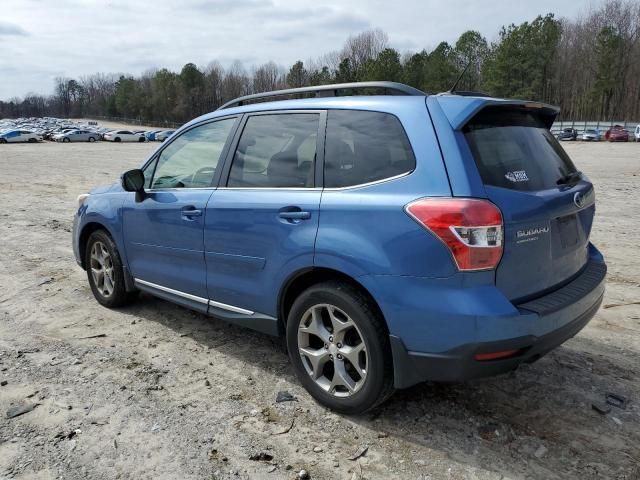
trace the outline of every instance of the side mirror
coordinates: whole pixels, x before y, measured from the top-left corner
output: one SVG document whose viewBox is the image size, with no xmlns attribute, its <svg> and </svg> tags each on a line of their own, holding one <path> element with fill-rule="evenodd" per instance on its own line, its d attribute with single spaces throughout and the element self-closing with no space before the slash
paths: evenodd
<svg viewBox="0 0 640 480">
<path fill-rule="evenodd" d="M 121 176 L 121 184 L 124 190 L 126 191 L 139 193 L 144 192 L 144 188 L 145 180 L 143 171 L 139 169 L 134 169 L 126 172 Z"/>
</svg>

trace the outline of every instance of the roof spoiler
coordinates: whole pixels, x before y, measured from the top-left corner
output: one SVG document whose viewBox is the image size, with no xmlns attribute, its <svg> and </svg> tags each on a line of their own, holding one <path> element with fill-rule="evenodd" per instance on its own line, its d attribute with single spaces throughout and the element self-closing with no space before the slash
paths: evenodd
<svg viewBox="0 0 640 480">
<path fill-rule="evenodd" d="M 530 110 L 534 110 L 539 113 L 547 128 L 550 129 L 560 111 L 559 107 L 539 102 L 519 100 L 506 100 L 493 98 L 479 97 L 468 97 L 452 95 L 439 95 L 431 98 L 436 98 L 452 127 L 456 130 L 460 130 L 479 112 L 485 108 L 490 107 L 519 108 Z"/>
</svg>

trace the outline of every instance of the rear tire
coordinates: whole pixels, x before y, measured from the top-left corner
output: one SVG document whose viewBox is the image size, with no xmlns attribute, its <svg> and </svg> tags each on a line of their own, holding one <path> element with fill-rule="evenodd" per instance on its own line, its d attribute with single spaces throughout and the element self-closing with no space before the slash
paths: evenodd
<svg viewBox="0 0 640 480">
<path fill-rule="evenodd" d="M 140 137 L 138 141 L 140 143 L 144 142 L 145 140 L 145 138 L 144 137 Z"/>
<path fill-rule="evenodd" d="M 66 143 L 70 142 L 70 139 L 66 137 L 64 137 L 62 141 L 64 142 L 62 143 Z"/>
<path fill-rule="evenodd" d="M 28 141 L 28 143 L 35 143 L 38 141 L 34 138 L 29 138 Z"/>
<path fill-rule="evenodd" d="M 289 355 L 294 370 L 301 383 L 318 402 L 338 412 L 346 414 L 360 414 L 375 407 L 386 400 L 393 392 L 393 368 L 388 333 L 384 321 L 369 298 L 348 283 L 336 280 L 315 285 L 304 291 L 295 301 L 289 313 L 286 329 L 286 338 Z"/>
<path fill-rule="evenodd" d="M 114 142 L 121 142 L 121 138 L 120 137 L 116 137 L 114 140 Z"/>
<path fill-rule="evenodd" d="M 88 143 L 89 142 L 91 143 L 96 141 L 97 140 L 93 137 L 89 137 L 88 139 Z"/>
<path fill-rule="evenodd" d="M 96 300 L 105 307 L 114 308 L 126 305 L 134 301 L 138 295 L 139 291 L 127 292 L 125 286 L 124 271 L 117 247 L 107 232 L 103 230 L 97 230 L 90 235 L 86 245 L 85 256 L 85 263 L 89 284 Z"/>
<path fill-rule="evenodd" d="M 0 140 L 0 144 L 6 144 L 7 142 L 8 141 L 4 138 L 1 138 Z"/>
</svg>

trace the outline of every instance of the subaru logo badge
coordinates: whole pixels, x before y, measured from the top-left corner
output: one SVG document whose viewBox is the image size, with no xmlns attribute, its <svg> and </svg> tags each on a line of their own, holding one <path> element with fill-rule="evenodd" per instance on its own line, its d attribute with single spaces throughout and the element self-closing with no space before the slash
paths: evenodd
<svg viewBox="0 0 640 480">
<path fill-rule="evenodd" d="M 580 192 L 576 192 L 573 198 L 574 203 L 578 208 L 582 208 L 583 207 L 585 202 L 583 194 Z"/>
</svg>

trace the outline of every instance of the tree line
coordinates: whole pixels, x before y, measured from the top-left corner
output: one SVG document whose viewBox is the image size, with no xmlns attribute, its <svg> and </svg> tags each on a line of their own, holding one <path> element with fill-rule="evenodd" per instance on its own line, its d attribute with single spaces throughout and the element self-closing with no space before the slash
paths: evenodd
<svg viewBox="0 0 640 480">
<path fill-rule="evenodd" d="M 342 49 L 305 62 L 298 60 L 288 68 L 269 62 L 248 69 L 238 61 L 225 68 L 215 60 L 203 69 L 189 62 L 178 73 L 162 68 L 139 75 L 97 73 L 76 79 L 57 77 L 53 94 L 48 96 L 33 94 L 0 103 L 0 117 L 60 116 L 65 117 L 123 117 L 148 122 L 183 122 L 215 109 L 226 101 L 244 95 L 285 88 L 346 82 L 384 80 L 402 82 L 430 93 L 448 91 L 466 68 L 457 89 L 485 92 L 498 97 L 530 99 L 560 105 L 563 119 L 582 120 L 640 120 L 640 3 L 632 0 L 608 0 L 596 8 L 592 8 L 576 19 L 557 19 L 553 14 L 541 15 L 531 21 L 502 27 L 495 41 L 489 42 L 477 31 L 465 31 L 453 45 L 443 41 L 434 48 L 403 54 L 391 47 L 386 33 L 378 29 L 366 31 L 348 38 Z"/>
</svg>

